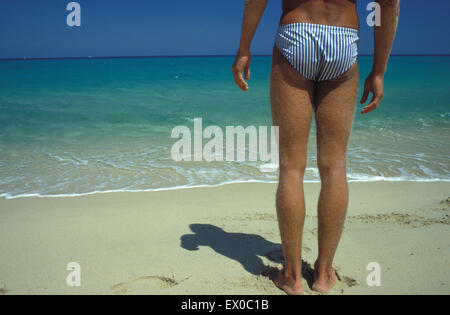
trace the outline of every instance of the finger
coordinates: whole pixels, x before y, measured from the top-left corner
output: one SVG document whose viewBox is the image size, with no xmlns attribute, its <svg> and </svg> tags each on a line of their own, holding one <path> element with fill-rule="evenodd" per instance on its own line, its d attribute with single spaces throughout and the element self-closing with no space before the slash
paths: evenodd
<svg viewBox="0 0 450 315">
<path fill-rule="evenodd" d="M 376 104 L 371 104 L 367 106 L 361 110 L 361 114 L 366 114 L 371 112 L 377 108 Z"/>
<path fill-rule="evenodd" d="M 362 97 L 360 103 L 363 104 L 366 102 L 369 96 L 370 91 L 366 89 L 365 89 Z"/>
<path fill-rule="evenodd" d="M 371 102 L 371 103 L 364 108 L 361 112 L 363 114 L 365 114 L 371 112 L 376 109 L 377 109 L 381 101 L 382 97 L 380 96 L 376 96 Z"/>
<path fill-rule="evenodd" d="M 250 67 L 246 67 L 244 72 L 245 74 L 245 78 L 246 80 L 250 80 Z"/>
<path fill-rule="evenodd" d="M 236 84 L 241 90 L 246 91 L 248 90 L 248 85 L 245 81 L 242 74 L 242 71 L 236 70 L 233 71 L 234 79 L 234 80 Z"/>
</svg>

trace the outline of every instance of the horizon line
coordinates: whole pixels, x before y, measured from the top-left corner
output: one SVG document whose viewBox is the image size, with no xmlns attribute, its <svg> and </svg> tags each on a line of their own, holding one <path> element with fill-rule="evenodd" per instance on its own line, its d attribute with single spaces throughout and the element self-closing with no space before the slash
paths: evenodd
<svg viewBox="0 0 450 315">
<path fill-rule="evenodd" d="M 26 57 L 0 58 L 0 61 L 26 61 L 49 60 L 76 60 L 99 59 L 139 59 L 162 58 L 205 58 L 209 57 L 213 58 L 230 57 L 235 57 L 235 55 L 223 54 L 225 55 L 165 55 L 143 56 L 93 56 L 71 57 Z M 450 57 L 450 54 L 391 54 L 390 57 Z M 271 57 L 271 54 L 254 54 L 253 57 Z M 373 54 L 360 54 L 359 57 L 373 57 Z"/>
</svg>

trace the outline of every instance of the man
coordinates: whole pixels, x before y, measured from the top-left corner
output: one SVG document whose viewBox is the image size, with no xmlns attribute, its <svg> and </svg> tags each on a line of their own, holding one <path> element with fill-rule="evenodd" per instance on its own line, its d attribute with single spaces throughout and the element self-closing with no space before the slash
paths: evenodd
<svg viewBox="0 0 450 315">
<path fill-rule="evenodd" d="M 322 185 L 318 205 L 318 239 L 319 255 L 314 265 L 315 275 L 313 289 L 322 293 L 328 293 L 337 281 L 333 266 L 333 261 L 342 232 L 348 206 L 348 189 L 346 173 L 346 151 L 354 116 L 358 86 L 357 44 L 359 39 L 359 24 L 356 7 L 356 0 L 282 0 L 283 12 L 274 47 L 270 89 L 273 124 L 279 128 L 280 173 L 276 201 L 278 219 L 285 260 L 284 270 L 271 275 L 275 285 L 289 294 L 302 294 L 301 272 L 302 264 L 302 237 L 305 212 L 303 181 L 307 158 L 307 144 L 313 113 L 317 124 L 317 160 Z M 377 109 L 383 96 L 383 79 L 396 31 L 399 11 L 399 0 L 378 0 L 381 10 L 381 25 L 374 28 L 375 47 L 373 68 L 365 83 L 361 104 L 365 103 L 372 92 L 373 98 L 360 113 L 365 114 Z M 234 80 L 243 91 L 247 91 L 250 77 L 250 44 L 269 0 L 246 0 L 240 45 L 233 68 Z"/>
</svg>

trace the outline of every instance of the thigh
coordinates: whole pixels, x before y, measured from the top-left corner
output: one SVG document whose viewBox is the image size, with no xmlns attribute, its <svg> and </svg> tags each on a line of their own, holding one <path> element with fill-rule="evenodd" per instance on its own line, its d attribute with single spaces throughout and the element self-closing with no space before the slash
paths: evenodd
<svg viewBox="0 0 450 315">
<path fill-rule="evenodd" d="M 338 78 L 331 80 L 317 83 L 315 93 L 315 113 L 317 132 L 317 150 L 319 167 L 325 163 L 344 163 L 347 149 L 348 142 L 352 127 L 356 105 L 359 75 L 357 62 L 351 69 Z"/>
<path fill-rule="evenodd" d="M 291 168 L 303 167 L 306 161 L 306 156 L 307 146 L 312 117 L 313 109 L 314 83 L 301 76 L 288 62 L 275 46 L 273 56 L 273 60 L 271 78 L 271 103 L 273 122 L 274 126 L 279 126 L 279 132 L 280 168 L 287 167 Z"/>
</svg>

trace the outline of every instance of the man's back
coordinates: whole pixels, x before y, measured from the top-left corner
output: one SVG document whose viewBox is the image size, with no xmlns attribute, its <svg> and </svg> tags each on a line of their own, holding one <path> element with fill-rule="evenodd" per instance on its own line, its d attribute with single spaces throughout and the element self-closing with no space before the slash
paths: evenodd
<svg viewBox="0 0 450 315">
<path fill-rule="evenodd" d="M 359 28 L 359 24 L 356 6 L 356 0 L 282 0 L 282 6 L 283 14 L 281 20 L 281 25 L 299 22 L 328 25 L 340 26 L 344 26 L 352 28 Z"/>
</svg>

